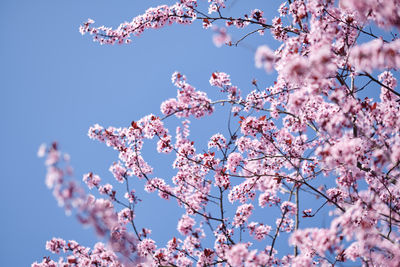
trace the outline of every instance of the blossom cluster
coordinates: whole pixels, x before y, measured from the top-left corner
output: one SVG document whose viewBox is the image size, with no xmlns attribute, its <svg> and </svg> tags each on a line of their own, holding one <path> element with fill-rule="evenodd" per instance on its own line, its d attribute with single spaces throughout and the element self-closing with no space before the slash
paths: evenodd
<svg viewBox="0 0 400 267">
<path fill-rule="evenodd" d="M 161 103 L 159 116 L 151 114 L 120 128 L 95 125 L 89 129 L 88 136 L 118 151 L 118 160 L 108 168 L 116 181 L 126 186 L 126 192 L 119 192 L 110 184 L 104 184 L 99 175 L 89 171 L 82 178 L 93 194 L 86 194 L 84 189 L 70 179 L 69 157 L 61 153 L 55 143 L 49 147 L 41 146 L 38 154 L 46 157 L 47 172 L 46 183 L 58 201 L 69 212 L 74 211 L 81 223 L 94 227 L 99 235 L 107 238 L 107 244 L 98 243 L 93 249 L 81 247 L 76 242 L 53 238 L 45 247 L 53 253 L 70 253 L 66 260 L 60 259 L 60 266 L 89 265 L 106 266 L 148 266 L 332 266 L 344 262 L 367 266 L 398 266 L 400 259 L 400 96 L 397 87 L 398 69 L 400 65 L 400 43 L 394 34 L 391 41 L 365 30 L 368 23 L 381 30 L 399 30 L 400 6 L 395 0 L 363 1 L 294 0 L 280 4 L 277 17 L 266 19 L 262 10 L 254 9 L 247 15 L 235 18 L 225 15 L 227 1 L 209 0 L 207 11 L 202 12 L 197 1 L 183 0 L 173 5 L 154 8 L 113 30 L 105 27 L 93 28 L 91 19 L 81 27 L 81 32 L 93 34 L 96 41 L 110 44 L 127 42 L 132 35 L 139 36 L 145 30 L 175 23 L 189 24 L 198 19 L 204 27 L 218 29 L 219 33 L 214 40 L 217 45 L 232 44 L 226 28 L 233 26 L 246 32 L 239 41 L 268 29 L 280 46 L 262 45 L 255 50 L 255 66 L 264 69 L 266 75 L 276 75 L 274 84 L 264 85 L 255 80 L 249 82 L 253 87 L 249 90 L 240 90 L 233 84 L 229 74 L 218 70 L 208 74 L 210 86 L 218 88 L 223 97 L 214 101 L 203 91 L 197 90 L 180 71 L 172 74 L 172 83 L 177 89 L 177 96 Z M 165 244 L 158 243 L 151 230 L 136 224 L 135 206 L 141 205 L 140 196 L 130 183 L 134 178 L 143 181 L 145 192 L 176 203 L 182 210 L 182 215 L 176 219 L 176 230 Z M 229 120 L 220 124 L 227 127 L 201 141 L 193 140 L 190 134 L 190 120 L 204 119 L 229 106 Z M 157 152 L 173 155 L 173 177 L 158 177 L 153 174 L 154 159 L 146 158 L 141 151 L 150 138 L 157 140 Z M 327 224 L 310 228 L 305 225 L 329 215 Z M 167 120 L 178 121 L 174 140 L 166 124 Z M 55 262 L 48 258 L 32 266 L 55 266 Z M 278 239 L 285 239 L 292 252 L 279 245 Z M 102 198 L 95 198 L 96 189 Z"/>
</svg>

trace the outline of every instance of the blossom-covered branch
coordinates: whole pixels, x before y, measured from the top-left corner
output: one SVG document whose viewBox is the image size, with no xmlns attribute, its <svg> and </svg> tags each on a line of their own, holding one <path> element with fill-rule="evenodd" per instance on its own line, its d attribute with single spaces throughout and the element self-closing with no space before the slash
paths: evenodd
<svg viewBox="0 0 400 267">
<path fill-rule="evenodd" d="M 106 27 L 94 28 L 91 19 L 80 28 L 82 34 L 89 33 L 102 44 L 128 43 L 133 36 L 139 37 L 145 30 L 159 28 L 175 23 L 187 25 L 199 19 L 205 29 L 213 27 L 217 34 L 213 39 L 217 46 L 232 45 L 229 27 L 233 26 L 243 31 L 236 44 L 243 42 L 256 33 L 263 34 L 268 30 L 280 46 L 260 45 L 254 53 L 255 66 L 265 70 L 265 75 L 274 75 L 274 84 L 260 84 L 257 80 L 249 81 L 250 89 L 234 85 L 229 74 L 218 70 L 208 74 L 210 86 L 220 91 L 222 98 L 212 100 L 204 91 L 197 90 L 181 72 L 172 73 L 172 83 L 177 89 L 176 96 L 161 103 L 160 111 L 143 117 L 122 128 L 104 127 L 96 124 L 89 129 L 88 136 L 105 144 L 118 152 L 118 160 L 109 167 L 116 183 L 126 184 L 125 192 L 117 192 L 111 184 L 102 184 L 99 176 L 90 172 L 82 178 L 90 189 L 96 189 L 101 197 L 90 196 L 74 182 L 66 182 L 65 177 L 69 169 L 60 167 L 62 157 L 56 144 L 41 148 L 41 155 L 47 154 L 48 175 L 45 183 L 52 189 L 58 201 L 70 211 L 75 210 L 81 223 L 93 226 L 99 235 L 107 237 L 107 244 L 96 244 L 94 249 L 82 248 L 75 242 L 53 239 L 46 245 L 52 253 L 72 253 L 63 264 L 77 265 L 88 262 L 96 266 L 298 266 L 333 266 L 346 261 L 367 266 L 398 266 L 400 259 L 400 95 L 397 85 L 398 70 L 400 66 L 400 43 L 396 36 L 391 40 L 384 36 L 385 30 L 398 31 L 400 27 L 400 4 L 394 0 L 364 1 L 292 0 L 281 4 L 276 17 L 267 20 L 262 10 L 256 9 L 241 17 L 229 17 L 224 0 L 208 0 L 207 11 L 201 11 L 204 4 L 194 0 L 183 0 L 173 5 L 153 8 L 114 29 Z M 145 192 L 156 193 L 164 200 L 173 201 L 182 209 L 182 215 L 176 220 L 178 236 L 173 233 L 165 246 L 157 242 L 150 229 L 136 224 L 135 207 L 142 204 L 136 190 L 130 187 L 132 180 L 143 180 Z M 190 136 L 190 120 L 204 121 L 211 115 L 229 112 L 227 121 L 221 124 L 220 131 L 207 138 L 207 147 Z M 156 177 L 153 170 L 162 160 L 162 154 L 174 155 L 173 177 Z M 155 138 L 160 159 L 145 158 L 142 153 L 143 146 Z M 308 228 L 309 223 L 328 214 L 327 225 Z M 169 120 L 178 121 L 180 126 L 176 127 L 175 141 L 166 125 Z M 32 266 L 51 266 L 55 263 L 47 257 Z M 295 249 L 288 250 L 278 243 L 283 238 Z M 375 34 L 366 30 L 369 25 L 376 28 Z"/>
</svg>

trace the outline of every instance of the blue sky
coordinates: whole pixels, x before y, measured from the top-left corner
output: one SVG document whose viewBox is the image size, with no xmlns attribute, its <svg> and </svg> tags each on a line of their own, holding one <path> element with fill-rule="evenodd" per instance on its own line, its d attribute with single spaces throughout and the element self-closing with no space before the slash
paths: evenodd
<svg viewBox="0 0 400 267">
<path fill-rule="evenodd" d="M 221 71 L 231 74 L 232 82 L 244 92 L 252 91 L 251 80 L 256 77 L 262 89 L 273 84 L 274 73 L 269 75 L 254 66 L 254 53 L 257 46 L 266 43 L 273 48 L 278 47 L 267 32 L 265 36 L 250 36 L 238 47 L 228 47 L 216 48 L 212 42 L 212 30 L 203 30 L 199 23 L 189 26 L 175 25 L 159 30 L 150 30 L 126 46 L 101 46 L 86 36 L 81 36 L 78 30 L 80 24 L 90 18 L 94 19 L 97 25 L 118 26 L 120 22 L 129 21 L 132 17 L 142 13 L 149 7 L 161 4 L 171 4 L 175 1 L 103 0 L 37 0 L 1 0 L 0 5 L 0 24 L 2 31 L 0 39 L 0 88 L 1 136 L 2 143 L 1 158 L 2 178 L 0 182 L 1 190 L 0 251 L 0 266 L 26 266 L 51 254 L 44 249 L 46 241 L 54 237 L 75 240 L 86 246 L 91 246 L 98 240 L 91 229 L 83 229 L 73 216 L 67 217 L 44 184 L 45 168 L 43 160 L 36 157 L 38 146 L 44 142 L 58 141 L 62 150 L 70 154 L 75 172 L 76 179 L 81 180 L 83 174 L 91 171 L 98 174 L 106 181 L 112 181 L 108 168 L 117 158 L 117 153 L 104 145 L 87 138 L 87 128 L 96 123 L 106 126 L 124 127 L 150 113 L 160 114 L 159 107 L 162 101 L 176 96 L 176 89 L 171 83 L 171 74 L 178 70 L 187 76 L 188 82 L 215 99 L 224 97 L 208 81 L 213 71 Z M 149 195 L 141 192 L 139 196 L 143 201 L 143 206 L 137 208 L 137 224 L 141 227 L 153 228 L 153 238 L 163 246 L 171 232 L 176 231 L 176 222 L 184 210 L 175 208 L 176 202 L 159 200 L 156 194 Z M 214 133 L 226 131 L 225 123 L 228 113 L 222 109 L 217 115 L 200 121 L 192 121 L 191 130 L 194 139 L 199 139 L 199 147 L 205 147 L 208 138 Z M 242 15 L 257 7 L 267 12 L 266 18 L 270 21 L 276 15 L 277 1 L 234 1 L 229 13 Z M 154 142 L 150 142 L 144 152 L 155 169 L 155 175 L 168 179 L 175 174 L 171 169 L 172 158 L 156 154 Z M 239 33 L 235 30 L 232 38 L 237 39 L 249 31 Z M 328 225 L 327 219 L 314 222 L 321 225 Z M 177 122 L 172 120 L 166 124 L 173 127 Z M 137 182 L 136 188 L 143 188 L 143 183 Z M 174 134 L 174 127 L 169 129 Z"/>
<path fill-rule="evenodd" d="M 0 39 L 0 85 L 1 137 L 2 141 L 1 160 L 2 176 L 0 180 L 2 209 L 0 224 L 0 266 L 26 266 L 50 254 L 44 249 L 46 240 L 56 237 L 75 240 L 90 247 L 97 240 L 92 230 L 83 229 L 73 216 L 67 217 L 44 184 L 45 168 L 43 161 L 36 156 L 39 145 L 44 142 L 59 141 L 62 150 L 70 154 L 77 179 L 81 180 L 83 174 L 92 171 L 109 180 L 111 176 L 107 169 L 117 158 L 117 154 L 102 144 L 90 140 L 87 136 L 88 127 L 96 123 L 106 126 L 127 126 L 130 122 L 150 113 L 158 114 L 161 101 L 176 96 L 176 90 L 171 83 L 171 75 L 176 69 L 187 75 L 189 82 L 214 97 L 223 97 L 207 83 L 213 71 L 223 71 L 231 74 L 233 82 L 244 91 L 251 90 L 251 79 L 257 78 L 267 86 L 272 80 L 262 71 L 254 67 L 253 53 L 257 45 L 271 40 L 268 34 L 264 37 L 252 36 L 244 42 L 242 47 L 228 47 L 216 48 L 212 42 L 212 30 L 202 30 L 200 23 L 190 26 L 176 25 L 159 30 L 148 31 L 128 46 L 101 46 L 86 36 L 82 37 L 78 31 L 79 25 L 89 18 L 95 19 L 97 25 L 117 26 L 122 22 L 142 13 L 149 7 L 164 3 L 170 4 L 175 1 L 156 1 L 120 0 L 116 1 L 94 0 L 81 1 L 41 0 L 1 0 L 0 5 L 0 23 L 2 31 Z M 156 194 L 141 197 L 151 199 L 150 206 L 163 208 L 149 209 L 140 216 L 140 223 L 164 230 L 154 231 L 154 238 L 166 239 L 162 232 L 166 229 L 175 231 L 176 221 L 184 210 L 174 211 L 175 202 L 167 203 L 158 200 Z M 228 114 L 207 121 L 208 129 L 196 123 L 192 123 L 192 133 L 207 137 L 218 131 L 219 122 Z M 253 1 L 244 5 L 246 1 L 237 1 L 230 11 L 242 14 L 256 7 L 268 9 L 264 1 Z M 157 171 L 168 177 L 173 175 L 169 163 L 165 166 L 157 162 L 157 154 L 151 154 L 152 160 L 162 168 Z M 171 213 L 177 215 L 172 221 Z M 154 150 L 154 145 L 150 144 L 150 150 Z"/>
</svg>

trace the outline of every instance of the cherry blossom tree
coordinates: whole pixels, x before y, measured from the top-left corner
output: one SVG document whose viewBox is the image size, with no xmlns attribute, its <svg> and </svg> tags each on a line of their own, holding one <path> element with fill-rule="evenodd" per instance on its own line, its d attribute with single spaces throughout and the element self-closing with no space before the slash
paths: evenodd
<svg viewBox="0 0 400 267">
<path fill-rule="evenodd" d="M 217 71 L 210 74 L 209 84 L 222 92 L 222 99 L 210 99 L 205 92 L 196 89 L 181 72 L 172 73 L 172 83 L 177 89 L 177 96 L 161 103 L 161 111 L 135 120 L 124 128 L 104 127 L 97 124 L 89 128 L 89 137 L 105 144 L 118 152 L 119 156 L 109 169 L 116 181 L 124 185 L 125 191 L 116 190 L 116 185 L 105 183 L 94 171 L 83 175 L 83 181 L 91 191 L 84 189 L 73 179 L 68 155 L 60 151 L 57 143 L 39 148 L 39 155 L 46 157 L 47 174 L 46 183 L 59 203 L 69 212 L 74 213 L 82 224 L 92 226 L 107 242 L 99 242 L 91 249 L 76 242 L 55 238 L 46 243 L 46 248 L 53 253 L 65 255 L 56 261 L 47 257 L 31 266 L 312 266 L 341 266 L 348 263 L 366 266 L 400 266 L 400 94 L 397 90 L 397 70 L 400 66 L 400 42 L 396 34 L 400 28 L 400 3 L 396 0 L 285 0 L 272 20 L 265 17 L 262 10 L 251 10 L 241 17 L 230 17 L 225 0 L 182 0 L 172 5 L 152 8 L 115 28 L 96 27 L 91 18 L 79 28 L 82 35 L 90 34 L 99 44 L 128 44 L 145 31 L 175 24 L 186 24 L 215 30 L 214 42 L 216 46 L 236 46 L 251 35 L 271 34 L 280 45 L 277 50 L 265 45 L 259 46 L 254 56 L 256 66 L 265 69 L 265 75 L 276 75 L 274 84 L 261 84 L 256 80 L 252 81 L 253 91 L 247 92 L 232 84 L 229 74 Z M 145 191 L 168 201 L 172 201 L 182 208 L 182 216 L 176 220 L 179 236 L 172 236 L 165 246 L 152 239 L 151 230 L 136 224 L 135 206 L 141 205 L 134 185 L 136 180 L 145 181 Z M 190 135 L 190 120 L 204 120 L 228 107 L 230 116 L 223 129 L 209 138 L 208 147 L 201 147 Z M 174 155 L 174 177 L 156 177 L 149 162 L 141 153 L 144 145 L 151 139 L 157 140 L 157 153 Z M 330 215 L 326 226 L 306 227 L 308 221 L 316 220 L 325 209 Z M 165 122 L 176 119 L 181 122 L 174 137 Z M 235 40 L 229 33 L 233 27 L 243 34 Z M 291 252 L 277 245 L 282 238 Z M 266 216 L 269 210 L 278 210 L 277 217 Z M 310 201 L 319 204 L 317 209 L 311 207 Z M 369 97 L 375 93 L 380 99 Z"/>
</svg>

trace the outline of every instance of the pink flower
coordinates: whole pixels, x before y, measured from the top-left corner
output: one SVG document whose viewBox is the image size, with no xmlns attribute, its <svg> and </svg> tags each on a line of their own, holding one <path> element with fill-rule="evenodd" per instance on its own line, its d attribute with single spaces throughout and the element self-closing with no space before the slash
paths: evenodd
<svg viewBox="0 0 400 267">
<path fill-rule="evenodd" d="M 227 74 L 223 72 L 214 72 L 211 77 L 209 81 L 212 86 L 216 86 L 222 88 L 225 86 L 231 85 L 231 83 L 230 76 Z"/>
<path fill-rule="evenodd" d="M 213 29 L 215 33 L 213 36 L 213 42 L 216 47 L 220 47 L 226 44 L 227 45 L 229 45 L 231 41 L 231 36 L 227 33 L 227 29 L 222 27 L 218 27 L 214 26 Z"/>
<path fill-rule="evenodd" d="M 243 159 L 242 155 L 240 153 L 234 152 L 228 156 L 227 165 L 227 167 L 230 171 L 234 173 L 236 172 L 236 168 L 238 167 L 240 163 Z"/>
<path fill-rule="evenodd" d="M 362 70 L 370 72 L 374 69 L 393 68 L 400 68 L 400 38 L 394 41 L 389 43 L 385 43 L 380 39 L 376 39 L 369 42 L 355 47 L 351 49 L 349 61 L 355 66 L 356 70 Z"/>
<path fill-rule="evenodd" d="M 296 205 L 294 203 L 286 201 L 284 201 L 281 205 L 281 209 L 282 213 L 290 215 L 295 215 L 297 210 Z"/>
<path fill-rule="evenodd" d="M 253 235 L 256 240 L 261 240 L 265 238 L 269 233 L 271 230 L 271 226 L 261 224 L 260 226 L 258 223 L 252 222 L 247 226 L 250 231 L 250 234 Z"/>
<path fill-rule="evenodd" d="M 286 63 L 281 72 L 288 80 L 288 81 L 295 82 L 299 83 L 300 82 L 307 76 L 309 67 L 309 63 L 304 57 L 298 56 L 294 56 L 292 57 L 286 61 Z"/>
<path fill-rule="evenodd" d="M 139 254 L 140 255 L 144 257 L 145 257 L 150 254 L 153 254 L 154 250 L 155 252 L 156 247 L 155 242 L 151 239 L 147 238 L 145 239 L 144 239 L 138 243 L 137 247 Z"/>
<path fill-rule="evenodd" d="M 263 16 L 264 12 L 258 9 L 253 9 L 251 13 L 251 17 L 257 21 L 264 24 L 266 23 L 266 19 Z"/>
<path fill-rule="evenodd" d="M 94 187 L 98 187 L 101 181 L 101 178 L 97 175 L 96 175 L 91 172 L 89 173 L 84 175 L 82 180 L 86 183 L 90 190 L 91 189 Z"/>
<path fill-rule="evenodd" d="M 60 250 L 64 250 L 66 245 L 66 244 L 65 240 L 58 238 L 54 238 L 51 240 L 46 242 L 46 249 L 53 253 L 60 253 Z"/>
<path fill-rule="evenodd" d="M 278 10 L 279 13 L 281 17 L 286 16 L 288 12 L 288 7 L 286 5 L 287 2 L 285 2 L 281 4 Z"/>
<path fill-rule="evenodd" d="M 252 212 L 254 208 L 252 204 L 244 204 L 238 207 L 234 218 L 233 225 L 236 227 L 238 227 L 244 224 L 248 219 L 252 213 Z"/>
<path fill-rule="evenodd" d="M 194 226 L 195 222 L 195 220 L 194 219 L 190 217 L 185 214 L 184 214 L 180 220 L 179 220 L 177 228 L 179 232 L 183 235 L 189 235 L 192 231 L 192 227 Z"/>
<path fill-rule="evenodd" d="M 118 182 L 123 183 L 124 181 L 124 180 L 128 174 L 127 170 L 118 162 L 119 163 L 114 163 L 111 167 L 110 165 L 109 171 L 113 174 L 115 178 Z"/>
<path fill-rule="evenodd" d="M 221 149 L 226 147 L 226 139 L 222 134 L 218 133 L 211 137 L 209 142 L 208 143 L 208 147 L 209 149 L 214 148 Z"/>
<path fill-rule="evenodd" d="M 122 210 L 118 213 L 118 221 L 122 223 L 122 224 L 126 224 L 130 222 L 134 219 L 135 216 L 132 210 L 128 208 L 126 208 Z"/>
<path fill-rule="evenodd" d="M 268 46 L 264 45 L 258 47 L 255 54 L 255 64 L 257 68 L 259 68 L 264 67 L 264 68 L 266 72 L 270 72 L 274 69 L 274 65 L 276 58 L 274 53 Z"/>
<path fill-rule="evenodd" d="M 139 200 L 138 199 L 135 194 L 135 190 L 133 189 L 128 193 L 127 191 L 124 195 L 125 198 L 128 199 L 129 203 L 135 203 Z"/>
<path fill-rule="evenodd" d="M 231 266 L 244 266 L 244 262 L 245 262 L 249 253 L 247 248 L 246 244 L 240 243 L 235 245 L 227 252 L 227 256 L 228 262 Z"/>
<path fill-rule="evenodd" d="M 225 5 L 224 0 L 208 0 L 209 3 L 208 14 L 212 14 L 212 13 L 216 12 L 222 8 L 225 8 Z"/>
<path fill-rule="evenodd" d="M 112 192 L 113 186 L 110 184 L 106 184 L 104 185 L 99 187 L 99 192 L 100 194 L 104 194 L 108 195 L 112 194 Z"/>
</svg>

